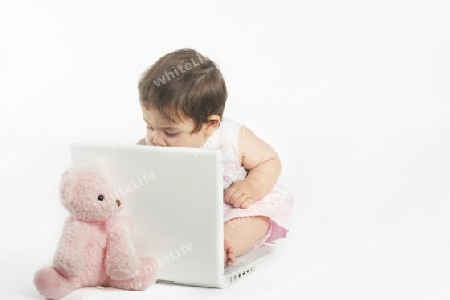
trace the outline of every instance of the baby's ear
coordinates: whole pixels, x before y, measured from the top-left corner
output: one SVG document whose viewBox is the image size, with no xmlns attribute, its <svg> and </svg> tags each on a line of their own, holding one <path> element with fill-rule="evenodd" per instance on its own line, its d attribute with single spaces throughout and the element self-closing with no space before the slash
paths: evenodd
<svg viewBox="0 0 450 300">
<path fill-rule="evenodd" d="M 207 136 L 211 136 L 214 132 L 220 125 L 221 118 L 217 115 L 213 115 L 209 116 L 205 125 L 205 133 Z"/>
</svg>

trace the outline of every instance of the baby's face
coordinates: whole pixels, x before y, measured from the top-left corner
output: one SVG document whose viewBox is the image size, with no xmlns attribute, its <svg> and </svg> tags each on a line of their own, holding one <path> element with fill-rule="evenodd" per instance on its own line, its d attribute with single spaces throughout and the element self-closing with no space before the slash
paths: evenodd
<svg viewBox="0 0 450 300">
<path fill-rule="evenodd" d="M 200 147 L 214 131 L 216 127 L 212 129 L 206 124 L 204 124 L 199 132 L 191 133 L 194 128 L 194 122 L 191 118 L 186 118 L 176 123 L 172 122 L 171 120 L 166 118 L 156 109 L 148 109 L 141 106 L 141 109 L 143 113 L 143 118 L 147 126 L 147 138 L 153 145 L 158 146 L 181 147 Z"/>
</svg>

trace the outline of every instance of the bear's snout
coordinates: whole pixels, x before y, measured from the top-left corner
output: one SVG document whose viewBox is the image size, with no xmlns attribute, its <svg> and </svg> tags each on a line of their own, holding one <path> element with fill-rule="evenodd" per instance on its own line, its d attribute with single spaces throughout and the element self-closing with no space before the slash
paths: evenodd
<svg viewBox="0 0 450 300">
<path fill-rule="evenodd" d="M 117 205 L 120 207 L 121 203 L 121 201 L 120 200 L 116 200 Z"/>
</svg>

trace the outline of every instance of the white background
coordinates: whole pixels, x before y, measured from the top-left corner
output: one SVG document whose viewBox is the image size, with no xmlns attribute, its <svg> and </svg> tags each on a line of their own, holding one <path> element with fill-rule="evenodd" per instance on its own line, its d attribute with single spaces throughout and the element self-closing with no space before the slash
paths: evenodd
<svg viewBox="0 0 450 300">
<path fill-rule="evenodd" d="M 450 216 L 448 208 L 450 193 L 450 58 L 450 4 L 446 1 L 306 1 L 241 1 L 237 4 L 213 1 L 2 1 L 0 5 L 0 147 L 1 194 L 0 199 L 0 293 L 3 299 L 40 299 L 32 283 L 34 271 L 50 263 L 66 214 L 59 202 L 57 190 L 61 174 L 70 164 L 69 144 L 73 142 L 133 143 L 144 135 L 145 127 L 139 110 L 137 84 L 140 74 L 163 54 L 184 47 L 193 48 L 217 62 L 225 76 L 229 92 L 226 116 L 245 124 L 277 150 L 283 162 L 283 177 L 295 196 L 295 208 L 289 237 L 278 242 L 278 254 L 273 264 L 232 287 L 223 290 L 157 285 L 144 292 L 86 289 L 75 291 L 66 299 L 267 299 L 271 297 L 297 299 L 450 299 Z"/>
</svg>

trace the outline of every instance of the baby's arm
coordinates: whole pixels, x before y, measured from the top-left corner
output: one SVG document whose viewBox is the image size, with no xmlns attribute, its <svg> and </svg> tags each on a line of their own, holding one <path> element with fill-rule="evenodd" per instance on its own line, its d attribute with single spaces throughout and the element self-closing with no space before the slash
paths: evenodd
<svg viewBox="0 0 450 300">
<path fill-rule="evenodd" d="M 259 200 L 269 193 L 276 183 L 281 172 L 281 163 L 278 155 L 272 147 L 264 141 L 256 136 L 252 131 L 243 126 L 240 131 L 238 142 L 239 142 L 238 153 L 241 163 L 249 172 L 246 179 L 234 182 L 226 191 L 224 197 L 225 202 L 236 207 L 246 208 L 251 204 Z"/>
<path fill-rule="evenodd" d="M 138 145 L 147 145 L 146 142 L 145 138 L 141 139 L 135 144 Z"/>
</svg>

